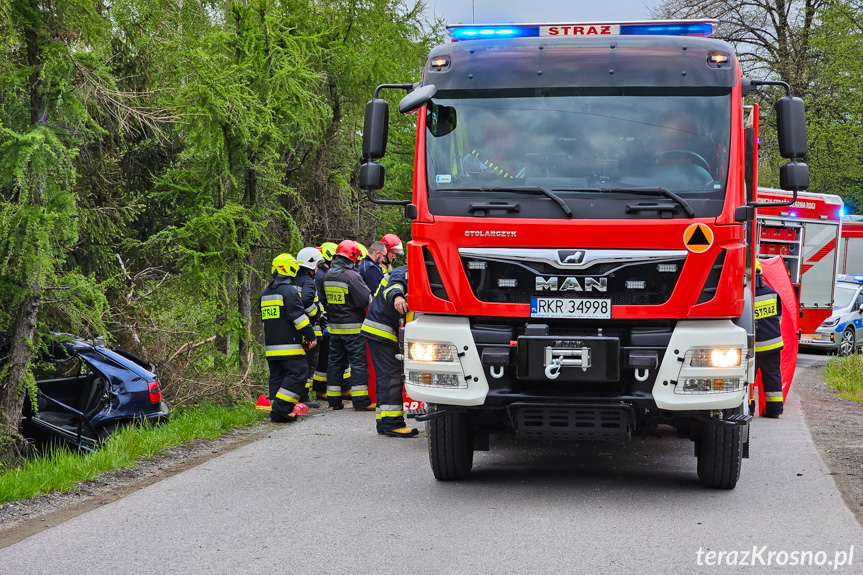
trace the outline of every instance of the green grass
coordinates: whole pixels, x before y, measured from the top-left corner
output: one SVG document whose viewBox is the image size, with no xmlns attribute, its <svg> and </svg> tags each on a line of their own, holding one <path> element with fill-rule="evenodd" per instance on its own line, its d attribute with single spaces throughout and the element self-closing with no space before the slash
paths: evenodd
<svg viewBox="0 0 863 575">
<path fill-rule="evenodd" d="M 125 467 L 133 467 L 138 459 L 155 456 L 168 448 L 197 439 L 212 439 L 238 428 L 250 426 L 266 419 L 268 414 L 254 411 L 252 403 L 244 403 L 233 406 L 217 406 L 208 404 L 173 410 L 170 421 L 161 425 L 144 424 L 133 426 L 113 435 L 101 449 L 90 454 L 59 448 L 43 453 L 0 475 L 0 504 L 10 501 L 31 498 L 54 490 L 61 492 L 76 488 L 78 483 L 90 480 L 107 471 Z"/>
<path fill-rule="evenodd" d="M 841 398 L 863 402 L 863 354 L 853 354 L 848 356 L 831 358 L 826 365 L 824 374 L 825 382 L 832 388 L 838 391 Z"/>
</svg>

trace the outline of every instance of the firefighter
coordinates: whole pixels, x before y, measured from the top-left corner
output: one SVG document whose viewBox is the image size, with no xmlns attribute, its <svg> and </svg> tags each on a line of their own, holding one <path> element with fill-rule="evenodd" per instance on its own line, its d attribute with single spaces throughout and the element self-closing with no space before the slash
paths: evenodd
<svg viewBox="0 0 863 575">
<path fill-rule="evenodd" d="M 304 395 L 307 366 L 304 350 L 313 348 L 316 344 L 314 331 L 292 278 L 296 276 L 299 267 L 295 258 L 289 254 L 280 254 L 273 260 L 271 269 L 273 280 L 262 292 L 260 303 L 263 323 L 266 355 L 270 372 L 269 385 L 269 395 L 272 406 L 270 417 L 273 422 L 294 422 L 298 417 L 292 410 Z"/>
<path fill-rule="evenodd" d="M 319 324 L 323 331 L 323 335 L 319 343 L 318 361 L 313 376 L 313 389 L 318 400 L 326 399 L 326 376 L 329 354 L 329 334 L 326 321 L 326 315 L 322 314 Z M 314 281 L 320 305 L 326 310 L 326 299 L 323 285 L 325 276 L 338 246 L 332 242 L 326 242 L 321 245 L 320 250 L 322 258 L 318 263 L 314 276 Z"/>
<path fill-rule="evenodd" d="M 382 265 L 385 271 L 391 270 L 395 264 L 396 258 L 404 256 L 405 251 L 402 242 L 398 236 L 390 232 L 382 237 L 381 241 L 386 247 L 386 253 Z"/>
<path fill-rule="evenodd" d="M 358 272 L 368 287 L 371 293 L 375 293 L 380 283 L 384 276 L 384 272 L 382 268 L 382 264 L 387 254 L 386 246 L 383 242 L 377 241 L 370 245 L 368 254 L 361 262 L 358 269 Z"/>
<path fill-rule="evenodd" d="M 754 315 L 756 320 L 755 332 L 756 374 L 760 371 L 766 401 L 763 416 L 777 419 L 783 412 L 783 399 L 781 369 L 781 351 L 783 347 L 783 340 L 781 330 L 782 304 L 778 293 L 763 280 L 761 263 L 756 260 Z"/>
<path fill-rule="evenodd" d="M 376 424 L 378 434 L 396 437 L 413 437 L 418 435 L 418 429 L 406 427 L 403 408 L 402 364 L 395 356 L 399 354 L 398 333 L 404 315 L 408 312 L 407 297 L 407 266 L 403 265 L 395 269 L 383 279 L 371 303 L 362 328 L 362 335 L 366 338 L 372 359 L 376 381 L 377 397 Z"/>
<path fill-rule="evenodd" d="M 299 268 L 296 278 L 295 283 L 306 313 L 313 325 L 316 337 L 317 345 L 306 354 L 308 369 L 306 378 L 306 392 L 301 401 L 312 407 L 318 407 L 317 402 L 308 402 L 308 394 L 313 388 L 313 377 L 316 370 L 323 333 L 320 325 L 323 314 L 316 288 L 314 279 L 318 263 L 324 259 L 319 249 L 314 247 L 305 247 L 299 251 L 296 257 Z"/>
<path fill-rule="evenodd" d="M 354 240 L 344 240 L 339 244 L 330 268 L 325 277 L 324 286 L 330 336 L 329 359 L 327 373 L 327 399 L 330 407 L 335 410 L 343 409 L 343 399 L 351 398 L 355 411 L 373 411 L 375 407 L 369 396 L 365 341 L 360 332 L 366 309 L 371 301 L 371 293 L 354 267 L 360 256 L 361 251 Z M 347 366 L 352 370 L 346 387 L 342 374 Z"/>
</svg>

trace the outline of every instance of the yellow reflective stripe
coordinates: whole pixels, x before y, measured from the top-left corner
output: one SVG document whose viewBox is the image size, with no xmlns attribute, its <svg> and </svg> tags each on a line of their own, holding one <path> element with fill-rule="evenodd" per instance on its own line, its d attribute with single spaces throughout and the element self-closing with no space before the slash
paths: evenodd
<svg viewBox="0 0 863 575">
<path fill-rule="evenodd" d="M 781 341 L 769 345 L 758 347 L 757 345 L 754 351 L 759 352 L 768 351 L 779 348 L 783 346 L 783 342 Z"/>
<path fill-rule="evenodd" d="M 766 396 L 765 398 L 767 402 L 781 402 L 783 401 L 783 397 L 781 395 L 777 397 Z"/>
<path fill-rule="evenodd" d="M 307 317 L 303 316 L 299 323 L 296 323 L 296 319 L 295 322 L 295 328 L 299 330 L 304 328 L 310 325 L 310 321 Z"/>
<path fill-rule="evenodd" d="M 371 327 L 365 324 L 361 327 L 361 331 L 374 335 L 376 335 L 393 341 L 398 343 L 398 337 L 395 335 L 379 329 Z"/>
<path fill-rule="evenodd" d="M 355 396 L 368 396 L 369 394 L 368 390 L 352 390 L 352 395 Z"/>
<path fill-rule="evenodd" d="M 403 411 L 382 411 L 376 414 L 376 419 L 380 419 L 384 417 L 403 417 L 404 413 Z"/>
<path fill-rule="evenodd" d="M 261 301 L 261 307 L 274 306 L 283 306 L 284 302 L 283 301 L 275 300 L 272 300 L 268 301 Z"/>
<path fill-rule="evenodd" d="M 292 356 L 295 355 L 304 355 L 305 353 L 301 347 L 300 349 L 280 350 L 269 350 L 265 352 L 266 357 Z"/>
<path fill-rule="evenodd" d="M 323 336 L 323 332 L 319 327 L 315 327 L 314 332 L 316 336 L 321 337 Z"/>
<path fill-rule="evenodd" d="M 357 328 L 345 329 L 338 329 L 330 328 L 329 330 L 331 334 L 343 335 L 346 334 L 359 334 L 361 330 L 358 326 Z"/>
<path fill-rule="evenodd" d="M 298 398 L 292 397 L 283 393 L 280 390 L 276 395 L 277 398 L 289 403 L 296 403 L 299 401 Z"/>
</svg>

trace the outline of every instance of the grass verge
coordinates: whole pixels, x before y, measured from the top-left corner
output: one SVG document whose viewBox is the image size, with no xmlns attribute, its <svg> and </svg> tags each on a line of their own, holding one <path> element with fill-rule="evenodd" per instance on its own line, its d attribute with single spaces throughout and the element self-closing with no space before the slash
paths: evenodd
<svg viewBox="0 0 863 575">
<path fill-rule="evenodd" d="M 30 498 L 55 490 L 61 492 L 71 490 L 80 482 L 88 481 L 107 471 L 134 466 L 138 459 L 154 456 L 171 447 L 197 439 L 214 439 L 235 429 L 254 425 L 267 418 L 267 414 L 254 411 L 251 403 L 243 403 L 232 406 L 219 406 L 208 404 L 173 410 L 170 421 L 160 425 L 142 424 L 129 427 L 113 435 L 100 450 L 92 453 L 73 451 L 63 448 L 57 448 L 47 451 L 0 475 L 0 504 L 10 501 Z"/>
<path fill-rule="evenodd" d="M 824 374 L 825 382 L 832 388 L 839 392 L 839 397 L 863 403 L 863 354 L 853 354 L 848 356 L 831 358 L 827 363 Z"/>
</svg>

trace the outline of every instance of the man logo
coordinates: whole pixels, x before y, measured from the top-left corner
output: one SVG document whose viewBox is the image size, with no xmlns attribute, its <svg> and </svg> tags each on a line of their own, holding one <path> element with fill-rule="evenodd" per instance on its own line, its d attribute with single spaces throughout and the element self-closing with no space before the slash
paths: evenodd
<svg viewBox="0 0 863 575">
<path fill-rule="evenodd" d="M 564 264 L 578 264 L 582 262 L 586 253 L 582 250 L 559 250 L 558 253 L 559 261 Z"/>
</svg>

